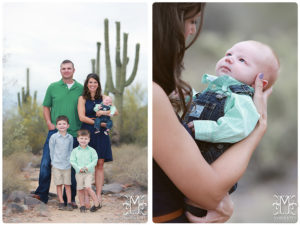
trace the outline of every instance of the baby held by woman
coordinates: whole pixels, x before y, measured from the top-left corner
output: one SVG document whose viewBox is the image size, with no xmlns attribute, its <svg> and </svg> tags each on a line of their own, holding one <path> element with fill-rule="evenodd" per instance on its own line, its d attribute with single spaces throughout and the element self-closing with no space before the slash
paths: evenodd
<svg viewBox="0 0 300 225">
<path fill-rule="evenodd" d="M 279 61 L 272 49 L 268 46 L 262 43 L 255 41 L 245 41 L 237 43 L 227 50 L 224 57 L 219 60 L 216 65 L 216 76 L 204 74 L 201 82 L 209 85 L 203 92 L 194 94 L 190 108 L 185 117 L 184 122 L 191 130 L 190 131 L 206 161 L 211 164 L 234 143 L 238 142 L 248 136 L 254 129 L 259 119 L 260 115 L 257 111 L 252 99 L 254 92 L 254 86 L 255 80 L 258 74 L 263 81 L 263 89 L 265 90 L 272 87 L 278 76 L 279 70 Z M 187 200 L 186 210 L 197 216 L 205 216 L 207 211 L 198 208 Z M 237 188 L 237 183 L 229 191 L 230 194 Z"/>
</svg>

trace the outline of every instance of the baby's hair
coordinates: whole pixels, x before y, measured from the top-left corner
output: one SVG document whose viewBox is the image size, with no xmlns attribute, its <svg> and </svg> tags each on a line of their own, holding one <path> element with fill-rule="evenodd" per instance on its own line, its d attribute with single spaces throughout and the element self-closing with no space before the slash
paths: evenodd
<svg viewBox="0 0 300 225">
<path fill-rule="evenodd" d="M 108 95 L 104 95 L 103 98 L 108 98 L 112 99 L 112 97 Z"/>
<path fill-rule="evenodd" d="M 69 120 L 67 116 L 63 115 L 59 115 L 61 116 L 58 116 L 56 120 L 56 124 L 60 121 L 66 121 L 69 125 Z"/>
<path fill-rule="evenodd" d="M 265 73 L 266 77 L 268 81 L 268 84 L 265 89 L 267 89 L 273 85 L 277 79 L 279 74 L 280 64 L 279 58 L 272 48 L 268 45 L 258 41 L 250 40 L 249 42 L 255 43 L 258 47 L 260 49 L 265 48 L 266 50 L 267 48 L 269 52 L 268 57 L 267 55 L 265 59 L 266 63 L 267 61 L 269 62 L 265 64 L 267 69 Z"/>
<path fill-rule="evenodd" d="M 85 129 L 80 129 L 82 130 L 78 130 L 77 133 L 77 137 L 82 136 L 86 136 L 90 137 L 90 132 L 89 131 Z"/>
</svg>

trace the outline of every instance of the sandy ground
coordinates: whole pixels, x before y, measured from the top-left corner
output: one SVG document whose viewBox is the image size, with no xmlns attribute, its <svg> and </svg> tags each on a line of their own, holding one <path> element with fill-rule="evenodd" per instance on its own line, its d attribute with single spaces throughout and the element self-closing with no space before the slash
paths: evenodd
<svg viewBox="0 0 300 225">
<path fill-rule="evenodd" d="M 42 222 L 51 223 L 140 223 L 147 222 L 147 206 L 145 211 L 142 212 L 138 210 L 138 203 L 143 204 L 140 206 L 146 206 L 143 203 L 147 203 L 147 193 L 130 193 L 130 191 L 126 191 L 119 194 L 123 195 L 132 196 L 131 203 L 129 202 L 130 198 L 115 196 L 110 194 L 108 195 L 103 195 L 103 207 L 98 211 L 93 213 L 89 212 L 84 213 L 80 213 L 79 209 L 71 211 L 64 211 L 58 210 L 56 206 L 52 205 L 48 205 L 49 209 L 49 214 L 46 216 L 38 216 L 37 210 L 29 211 L 25 213 L 15 214 L 9 217 L 3 216 L 3 222 L 20 223 L 24 222 L 25 223 L 44 223 Z M 39 170 L 35 169 L 34 171 L 30 173 L 30 178 L 38 178 Z M 31 181 L 31 186 L 33 191 L 37 187 L 38 183 L 37 181 Z M 50 192 L 56 193 L 56 188 L 52 181 L 51 183 Z M 145 196 L 141 201 L 135 201 L 140 197 Z M 75 202 L 79 203 L 78 197 Z"/>
</svg>

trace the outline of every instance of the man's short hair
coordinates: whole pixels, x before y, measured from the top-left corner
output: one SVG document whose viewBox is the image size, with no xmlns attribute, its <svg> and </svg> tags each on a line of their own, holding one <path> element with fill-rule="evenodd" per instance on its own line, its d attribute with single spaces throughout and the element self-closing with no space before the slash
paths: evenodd
<svg viewBox="0 0 300 225">
<path fill-rule="evenodd" d="M 83 129 L 79 130 L 77 132 L 77 137 L 82 136 L 86 136 L 90 137 L 90 133 L 89 130 Z"/>
<path fill-rule="evenodd" d="M 65 59 L 67 60 L 63 60 L 61 64 L 61 65 L 69 63 L 71 63 L 74 69 L 74 64 L 71 60 Z"/>
<path fill-rule="evenodd" d="M 63 121 L 62 120 L 67 122 L 69 125 L 69 120 L 67 116 L 63 115 L 59 115 L 61 116 L 58 116 L 56 120 L 56 125 L 59 121 Z"/>
</svg>

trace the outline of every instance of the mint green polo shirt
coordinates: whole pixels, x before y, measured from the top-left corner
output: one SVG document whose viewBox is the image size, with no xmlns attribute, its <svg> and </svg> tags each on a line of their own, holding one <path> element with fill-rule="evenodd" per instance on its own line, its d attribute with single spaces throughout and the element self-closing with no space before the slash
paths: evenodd
<svg viewBox="0 0 300 225">
<path fill-rule="evenodd" d="M 84 149 L 79 145 L 78 147 L 74 148 L 71 154 L 70 158 L 70 162 L 73 168 L 75 169 L 76 173 L 79 173 L 81 168 L 87 167 L 88 171 L 88 173 L 93 173 L 98 160 L 98 156 L 97 153 L 94 148 L 91 147 L 87 145 L 85 149 Z"/>
<path fill-rule="evenodd" d="M 68 131 L 73 137 L 77 136 L 76 132 L 80 129 L 81 123 L 79 119 L 77 108 L 78 100 L 79 96 L 81 96 L 83 91 L 83 86 L 75 80 L 73 86 L 69 89 L 67 85 L 62 80 L 50 84 L 48 88 L 43 102 L 43 106 L 49 107 L 51 110 L 51 121 L 55 126 L 56 122 L 56 118 L 61 115 L 64 115 L 68 117 L 70 126 Z"/>
<path fill-rule="evenodd" d="M 227 95 L 227 97 L 224 109 L 224 116 L 219 118 L 217 121 L 207 120 L 194 120 L 195 135 L 195 139 L 208 142 L 217 143 L 225 142 L 226 143 L 235 143 L 245 138 L 252 132 L 256 125 L 261 115 L 258 113 L 251 97 L 247 95 L 240 95 L 232 92 L 229 87 L 231 85 L 242 84 L 242 83 L 229 76 L 226 75 L 218 77 L 206 74 L 204 74 L 202 78 L 202 83 L 207 83 L 208 85 L 207 89 L 203 91 L 209 90 L 218 93 Z"/>
</svg>

